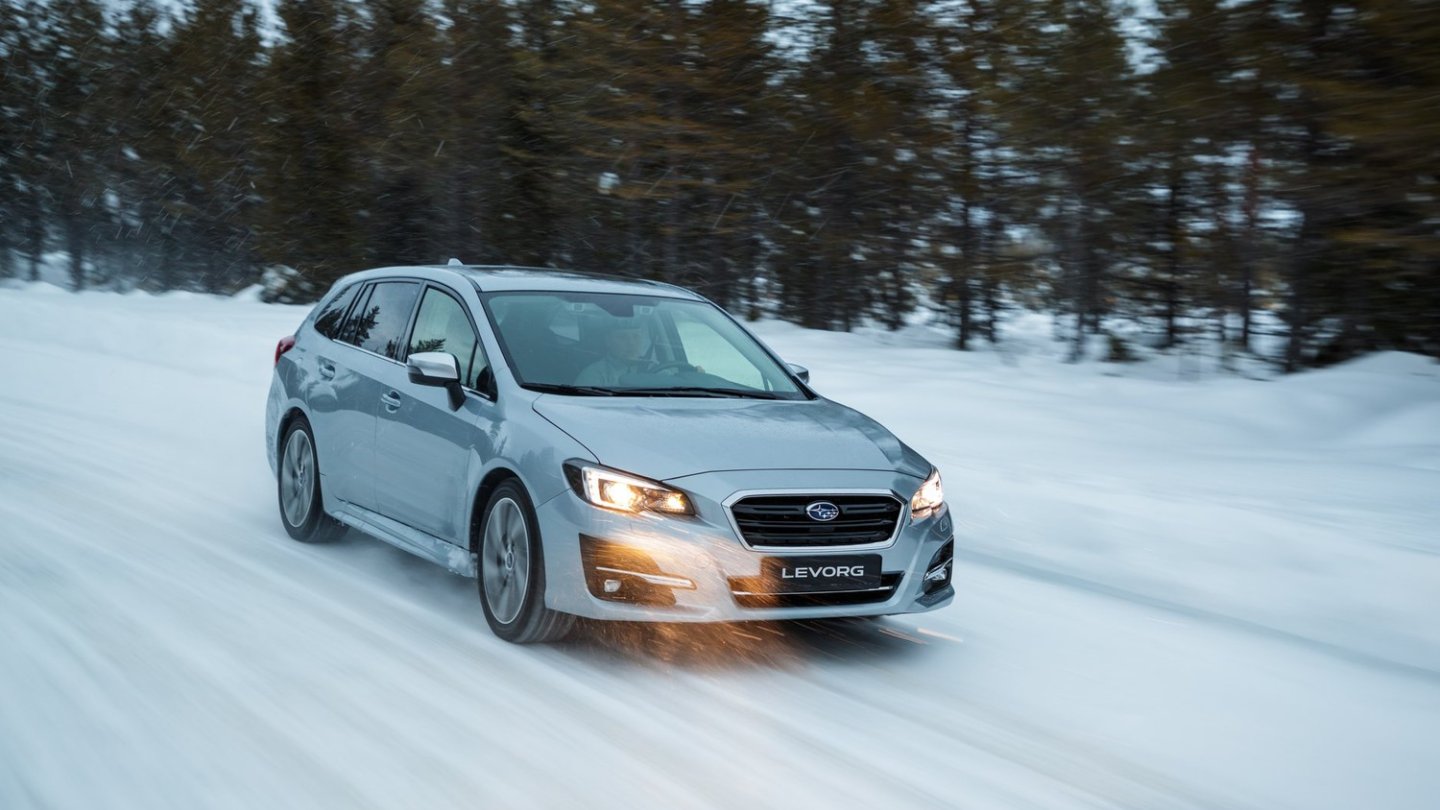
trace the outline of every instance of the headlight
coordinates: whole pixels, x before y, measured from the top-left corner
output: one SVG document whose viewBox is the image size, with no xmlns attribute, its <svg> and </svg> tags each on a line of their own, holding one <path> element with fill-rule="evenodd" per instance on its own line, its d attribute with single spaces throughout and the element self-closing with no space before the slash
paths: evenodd
<svg viewBox="0 0 1440 810">
<path fill-rule="evenodd" d="M 932 469 L 931 473 L 912 497 L 911 504 L 911 512 L 912 520 L 922 520 L 929 517 L 940 509 L 944 502 L 944 495 L 939 469 Z"/>
<path fill-rule="evenodd" d="M 628 513 L 647 511 L 675 515 L 693 515 L 694 510 L 685 494 L 653 481 L 639 478 L 602 467 L 568 462 L 565 467 L 567 477 L 576 493 L 591 504 Z"/>
</svg>

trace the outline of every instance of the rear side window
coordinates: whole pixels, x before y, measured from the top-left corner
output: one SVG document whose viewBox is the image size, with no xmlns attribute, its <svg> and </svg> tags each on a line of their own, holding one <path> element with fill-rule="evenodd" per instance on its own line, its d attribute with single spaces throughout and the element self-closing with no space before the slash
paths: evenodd
<svg viewBox="0 0 1440 810">
<path fill-rule="evenodd" d="M 362 285 L 354 284 L 343 290 L 328 303 L 324 307 L 316 317 L 314 327 L 318 332 L 326 337 L 333 339 L 338 337 L 346 313 Z"/>
<path fill-rule="evenodd" d="M 382 282 L 372 285 L 368 299 L 355 308 L 343 331 L 346 341 L 372 352 L 396 360 L 400 359 L 403 340 L 420 288 L 417 282 Z"/>
<path fill-rule="evenodd" d="M 462 305 L 453 297 L 435 288 L 428 288 L 425 293 L 418 312 L 409 347 L 409 353 L 436 352 L 448 352 L 456 357 L 463 385 L 479 390 L 478 378 L 487 365 L 484 353 L 479 347 L 476 333 Z"/>
</svg>

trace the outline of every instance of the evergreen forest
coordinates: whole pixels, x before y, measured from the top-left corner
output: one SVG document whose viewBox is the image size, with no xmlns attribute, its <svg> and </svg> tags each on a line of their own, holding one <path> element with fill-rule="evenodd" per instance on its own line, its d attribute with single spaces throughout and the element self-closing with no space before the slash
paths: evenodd
<svg viewBox="0 0 1440 810">
<path fill-rule="evenodd" d="M 952 330 L 957 349 L 1005 339 L 1006 314 L 1022 309 L 1054 313 L 1078 356 L 1117 319 L 1143 323 L 1158 349 L 1213 338 L 1242 353 L 1266 330 L 1276 365 L 1290 371 L 1388 348 L 1440 355 L 1440 3 L 1435 0 L 1157 0 L 1136 5 L 1092 0 L 509 0 L 279 0 L 265 7 L 240 0 L 0 0 L 0 278 L 35 279 L 47 257 L 62 256 L 71 287 L 232 292 L 265 279 L 273 300 L 312 302 L 340 275 L 370 266 L 446 262 L 547 266 L 661 280 L 693 288 L 742 317 L 776 316 L 819 330 L 901 325 L 926 314 Z"/>
</svg>

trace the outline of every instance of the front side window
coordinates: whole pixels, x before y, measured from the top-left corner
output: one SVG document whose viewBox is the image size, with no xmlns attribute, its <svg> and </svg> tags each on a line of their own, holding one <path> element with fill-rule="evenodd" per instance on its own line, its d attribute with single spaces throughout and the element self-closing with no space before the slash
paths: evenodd
<svg viewBox="0 0 1440 810">
<path fill-rule="evenodd" d="M 416 282 L 396 281 L 375 283 L 367 300 L 355 308 L 342 331 L 346 340 L 361 348 L 399 361 L 405 332 L 421 286 Z"/>
<path fill-rule="evenodd" d="M 515 377 L 527 388 L 577 394 L 612 394 L 646 396 L 737 396 L 772 399 L 804 399 L 807 395 L 765 349 L 721 310 L 704 301 L 638 295 L 552 292 L 511 292 L 486 295 L 484 301 Z"/>
<path fill-rule="evenodd" d="M 449 294 L 433 287 L 427 289 L 421 302 L 410 340 L 409 353 L 436 352 L 447 352 L 455 356 L 460 371 L 462 384 L 473 389 L 480 389 L 479 380 L 487 364 L 483 350 L 479 346 L 477 335 L 461 303 Z"/>
</svg>

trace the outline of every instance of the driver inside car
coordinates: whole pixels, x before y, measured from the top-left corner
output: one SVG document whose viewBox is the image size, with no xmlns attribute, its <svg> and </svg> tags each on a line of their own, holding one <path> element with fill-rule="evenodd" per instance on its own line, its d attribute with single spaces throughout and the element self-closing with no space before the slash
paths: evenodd
<svg viewBox="0 0 1440 810">
<path fill-rule="evenodd" d="M 611 326 L 604 336 L 605 355 L 582 370 L 576 379 L 576 385 L 586 386 L 609 387 L 617 385 L 629 375 L 660 370 L 660 364 L 643 357 L 645 345 L 645 331 L 638 321 L 620 321 Z M 700 367 L 689 366 L 698 372 Z"/>
<path fill-rule="evenodd" d="M 582 370 L 576 380 L 576 385 L 593 386 L 614 386 L 626 375 L 649 370 L 654 364 L 641 356 L 644 346 L 644 333 L 638 323 L 620 323 L 611 327 L 604 336 L 605 355 Z"/>
</svg>

